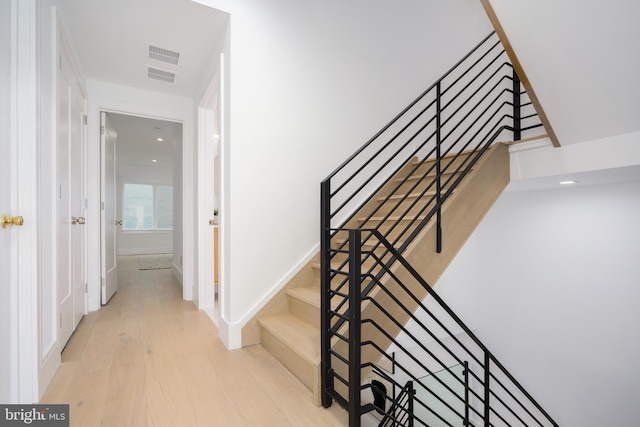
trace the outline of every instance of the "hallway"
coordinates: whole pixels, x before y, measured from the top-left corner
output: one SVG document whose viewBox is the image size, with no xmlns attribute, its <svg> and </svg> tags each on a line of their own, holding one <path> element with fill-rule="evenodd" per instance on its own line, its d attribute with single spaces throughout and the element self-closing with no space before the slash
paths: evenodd
<svg viewBox="0 0 640 427">
<path fill-rule="evenodd" d="M 206 314 L 196 309 L 193 304 L 182 300 L 182 289 L 169 270 L 139 270 L 137 256 L 119 257 L 119 289 L 107 306 L 84 317 L 62 354 L 62 363 L 40 403 L 70 403 L 70 425 L 78 427 L 105 426 L 117 427 L 208 426 L 346 426 L 346 412 L 335 406 L 329 410 L 313 406 L 311 393 L 259 345 L 229 352 L 218 339 L 217 330 Z"/>
</svg>

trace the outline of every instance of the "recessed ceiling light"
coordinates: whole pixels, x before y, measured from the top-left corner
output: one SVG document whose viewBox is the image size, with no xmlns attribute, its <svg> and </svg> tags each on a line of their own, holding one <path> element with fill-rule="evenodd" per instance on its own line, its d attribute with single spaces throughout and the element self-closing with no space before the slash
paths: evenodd
<svg viewBox="0 0 640 427">
<path fill-rule="evenodd" d="M 153 163 L 157 163 L 157 160 L 155 159 L 152 160 Z"/>
<path fill-rule="evenodd" d="M 160 131 L 162 129 L 159 127 L 153 127 L 152 130 L 156 131 Z"/>
<path fill-rule="evenodd" d="M 159 142 L 162 142 L 163 140 L 163 138 L 157 138 L 158 143 Z"/>
<path fill-rule="evenodd" d="M 568 180 L 564 181 L 560 181 L 559 184 L 564 185 L 570 185 L 578 183 L 580 181 L 572 180 Z"/>
</svg>

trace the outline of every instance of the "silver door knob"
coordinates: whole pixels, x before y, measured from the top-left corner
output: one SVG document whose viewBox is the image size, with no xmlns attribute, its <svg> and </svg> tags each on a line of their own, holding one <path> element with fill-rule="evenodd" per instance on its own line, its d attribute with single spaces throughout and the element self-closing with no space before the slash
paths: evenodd
<svg viewBox="0 0 640 427">
<path fill-rule="evenodd" d="M 84 225 L 85 223 L 86 222 L 84 217 L 72 217 L 71 220 L 71 224 L 74 225 L 78 224 L 80 225 Z"/>
</svg>

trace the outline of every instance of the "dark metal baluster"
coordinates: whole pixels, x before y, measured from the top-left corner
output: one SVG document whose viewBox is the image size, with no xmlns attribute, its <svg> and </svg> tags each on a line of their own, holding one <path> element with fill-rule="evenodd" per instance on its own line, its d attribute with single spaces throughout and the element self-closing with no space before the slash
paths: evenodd
<svg viewBox="0 0 640 427">
<path fill-rule="evenodd" d="M 409 381 L 408 384 L 407 390 L 408 396 L 408 413 L 409 417 L 408 422 L 408 427 L 414 427 L 414 400 L 415 390 L 413 385 L 413 381 Z"/>
<path fill-rule="evenodd" d="M 514 67 L 513 72 L 513 126 L 514 130 L 513 131 L 514 141 L 517 141 L 521 140 L 521 83 L 519 78 Z"/>
<path fill-rule="evenodd" d="M 361 405 L 361 295 L 361 229 L 353 229 L 349 231 L 349 427 L 360 427 Z"/>
<path fill-rule="evenodd" d="M 330 354 L 331 346 L 331 336 L 329 332 L 330 328 L 331 317 L 329 313 L 331 306 L 331 295 L 329 291 L 330 285 L 330 253 L 331 223 L 330 200 L 331 190 L 330 180 L 326 180 L 321 183 L 321 287 L 321 396 L 323 407 L 327 408 L 331 406 L 333 400 L 329 391 L 333 392 L 333 375 L 330 379 L 331 363 L 331 358 Z"/>
<path fill-rule="evenodd" d="M 486 349 L 484 352 L 485 356 L 484 361 L 484 398 L 484 423 L 485 427 L 490 427 L 490 365 L 491 361 L 489 352 Z"/>
<path fill-rule="evenodd" d="M 470 412 L 469 389 L 469 365 L 468 361 L 464 361 L 464 377 L 465 393 L 464 397 L 465 405 L 465 413 L 464 426 L 466 427 L 470 425 Z"/>
<path fill-rule="evenodd" d="M 441 123 L 441 83 L 438 81 L 436 88 L 436 168 L 436 202 L 437 206 L 436 219 L 437 236 L 436 239 L 436 253 L 442 253 L 442 235 L 441 200 Z"/>
</svg>

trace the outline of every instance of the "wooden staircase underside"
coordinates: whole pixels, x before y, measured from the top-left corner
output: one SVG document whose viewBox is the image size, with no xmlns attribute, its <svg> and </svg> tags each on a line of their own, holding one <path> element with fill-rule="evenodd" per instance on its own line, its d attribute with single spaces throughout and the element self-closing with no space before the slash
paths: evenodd
<svg viewBox="0 0 640 427">
<path fill-rule="evenodd" d="M 296 376 L 313 394 L 313 401 L 320 406 L 320 271 L 319 254 L 317 254 L 242 328 L 242 345 L 246 346 L 260 343 Z M 404 256 L 416 270 L 431 286 L 435 285 L 450 263 L 505 188 L 509 182 L 509 154 L 507 145 L 499 143 L 494 145 L 484 155 L 443 206 L 443 245 L 441 254 L 435 251 L 436 233 L 434 221 L 430 221 L 405 251 Z M 354 223 L 369 215 L 381 201 L 375 196 L 354 218 Z M 383 197 L 394 184 L 393 180 L 378 193 Z M 394 325 L 388 325 L 390 334 L 395 335 L 400 331 L 394 331 Z M 381 215 L 377 212 L 370 221 L 380 220 Z M 425 289 L 419 297 L 423 298 L 428 295 Z M 406 167 L 398 175 L 406 174 Z"/>
</svg>

